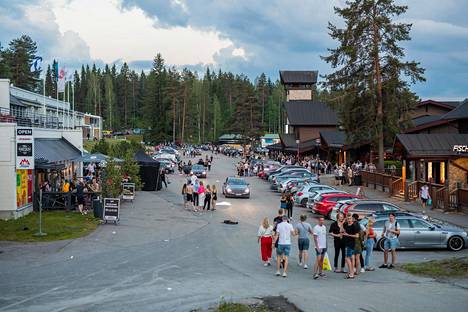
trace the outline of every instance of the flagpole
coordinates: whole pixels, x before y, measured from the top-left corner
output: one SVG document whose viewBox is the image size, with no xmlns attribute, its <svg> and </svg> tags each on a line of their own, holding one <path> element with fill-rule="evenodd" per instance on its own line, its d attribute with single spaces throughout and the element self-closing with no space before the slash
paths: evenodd
<svg viewBox="0 0 468 312">
<path fill-rule="evenodd" d="M 67 103 L 68 101 L 67 106 L 67 128 L 70 128 L 70 120 L 69 116 L 70 112 L 70 86 L 68 82 L 67 83 Z"/>
<path fill-rule="evenodd" d="M 58 115 L 59 107 L 59 98 L 58 85 L 58 81 L 57 83 L 57 87 L 56 104 L 56 110 L 57 126 L 57 130 L 59 127 L 59 113 Z"/>
<path fill-rule="evenodd" d="M 44 121 L 44 127 L 45 129 L 47 123 L 47 119 L 46 102 L 46 98 L 45 89 L 46 91 L 45 82 L 45 78 L 44 76 L 43 83 L 43 105 Z"/>
<path fill-rule="evenodd" d="M 73 128 L 74 130 L 76 126 L 76 122 L 75 117 L 76 117 L 75 110 L 75 106 L 74 89 L 74 83 L 73 81 L 72 88 L 72 102 L 73 104 L 72 108 L 73 120 Z"/>
</svg>

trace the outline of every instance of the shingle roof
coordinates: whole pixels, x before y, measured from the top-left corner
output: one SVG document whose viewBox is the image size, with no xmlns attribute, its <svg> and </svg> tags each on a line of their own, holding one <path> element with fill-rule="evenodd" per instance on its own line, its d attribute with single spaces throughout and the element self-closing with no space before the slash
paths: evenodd
<svg viewBox="0 0 468 312">
<path fill-rule="evenodd" d="M 279 139 L 279 135 L 275 133 L 268 133 L 263 136 L 260 138 L 267 139 Z"/>
<path fill-rule="evenodd" d="M 289 125 L 295 126 L 296 125 L 309 125 L 307 126 L 315 125 L 319 126 L 324 125 L 338 125 L 338 119 L 336 113 L 329 106 L 324 103 L 315 101 L 305 100 L 292 100 L 284 103 L 289 123 Z"/>
<path fill-rule="evenodd" d="M 468 145 L 468 134 L 449 133 L 439 134 L 397 134 L 394 145 L 394 150 L 396 144 L 401 143 L 409 156 L 416 157 L 446 156 L 456 156 L 457 152 L 453 150 L 454 145 Z"/>
<path fill-rule="evenodd" d="M 453 110 L 442 116 L 442 119 L 446 120 L 449 119 L 463 119 L 468 118 L 468 99 L 467 99 L 460 105 L 456 108 Z"/>
<path fill-rule="evenodd" d="M 428 116 L 423 116 L 417 117 L 412 119 L 413 125 L 416 127 L 429 123 L 440 120 L 442 116 L 438 115 L 426 115 Z"/>
<path fill-rule="evenodd" d="M 280 72 L 280 79 L 282 84 L 313 84 L 317 83 L 318 71 L 291 71 L 283 70 L 281 71 Z"/>
<path fill-rule="evenodd" d="M 296 139 L 294 134 L 280 134 L 281 143 L 286 147 L 296 147 L 297 149 Z"/>
<path fill-rule="evenodd" d="M 342 131 L 321 131 L 320 134 L 321 139 L 326 146 L 337 148 L 342 148 L 346 143 L 346 134 Z"/>
</svg>

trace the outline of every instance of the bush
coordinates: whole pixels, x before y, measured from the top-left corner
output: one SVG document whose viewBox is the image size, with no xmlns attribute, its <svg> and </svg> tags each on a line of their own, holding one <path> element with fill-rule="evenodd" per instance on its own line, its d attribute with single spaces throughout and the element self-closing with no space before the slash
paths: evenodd
<svg viewBox="0 0 468 312">
<path fill-rule="evenodd" d="M 401 169 L 402 167 L 402 162 L 398 160 L 385 160 L 384 163 L 384 167 L 386 168 L 390 168 L 394 164 L 397 169 Z"/>
</svg>

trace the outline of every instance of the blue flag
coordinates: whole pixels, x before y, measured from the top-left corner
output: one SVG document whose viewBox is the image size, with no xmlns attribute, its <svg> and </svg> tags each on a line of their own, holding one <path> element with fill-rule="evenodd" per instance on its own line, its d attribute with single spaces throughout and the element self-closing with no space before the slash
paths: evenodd
<svg viewBox="0 0 468 312">
<path fill-rule="evenodd" d="M 34 59 L 30 69 L 31 72 L 36 72 L 41 70 L 42 57 L 38 56 L 37 55 Z"/>
</svg>

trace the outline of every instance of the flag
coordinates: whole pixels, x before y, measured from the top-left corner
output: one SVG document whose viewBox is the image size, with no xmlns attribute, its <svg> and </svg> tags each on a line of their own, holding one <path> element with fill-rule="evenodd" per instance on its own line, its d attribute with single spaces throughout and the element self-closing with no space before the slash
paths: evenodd
<svg viewBox="0 0 468 312">
<path fill-rule="evenodd" d="M 36 72 L 41 70 L 42 57 L 38 56 L 36 56 L 33 61 L 31 65 L 30 70 L 32 72 Z"/>
<path fill-rule="evenodd" d="M 58 92 L 65 92 L 66 74 L 65 70 L 63 68 L 59 68 L 58 75 L 58 79 L 57 84 Z"/>
</svg>

